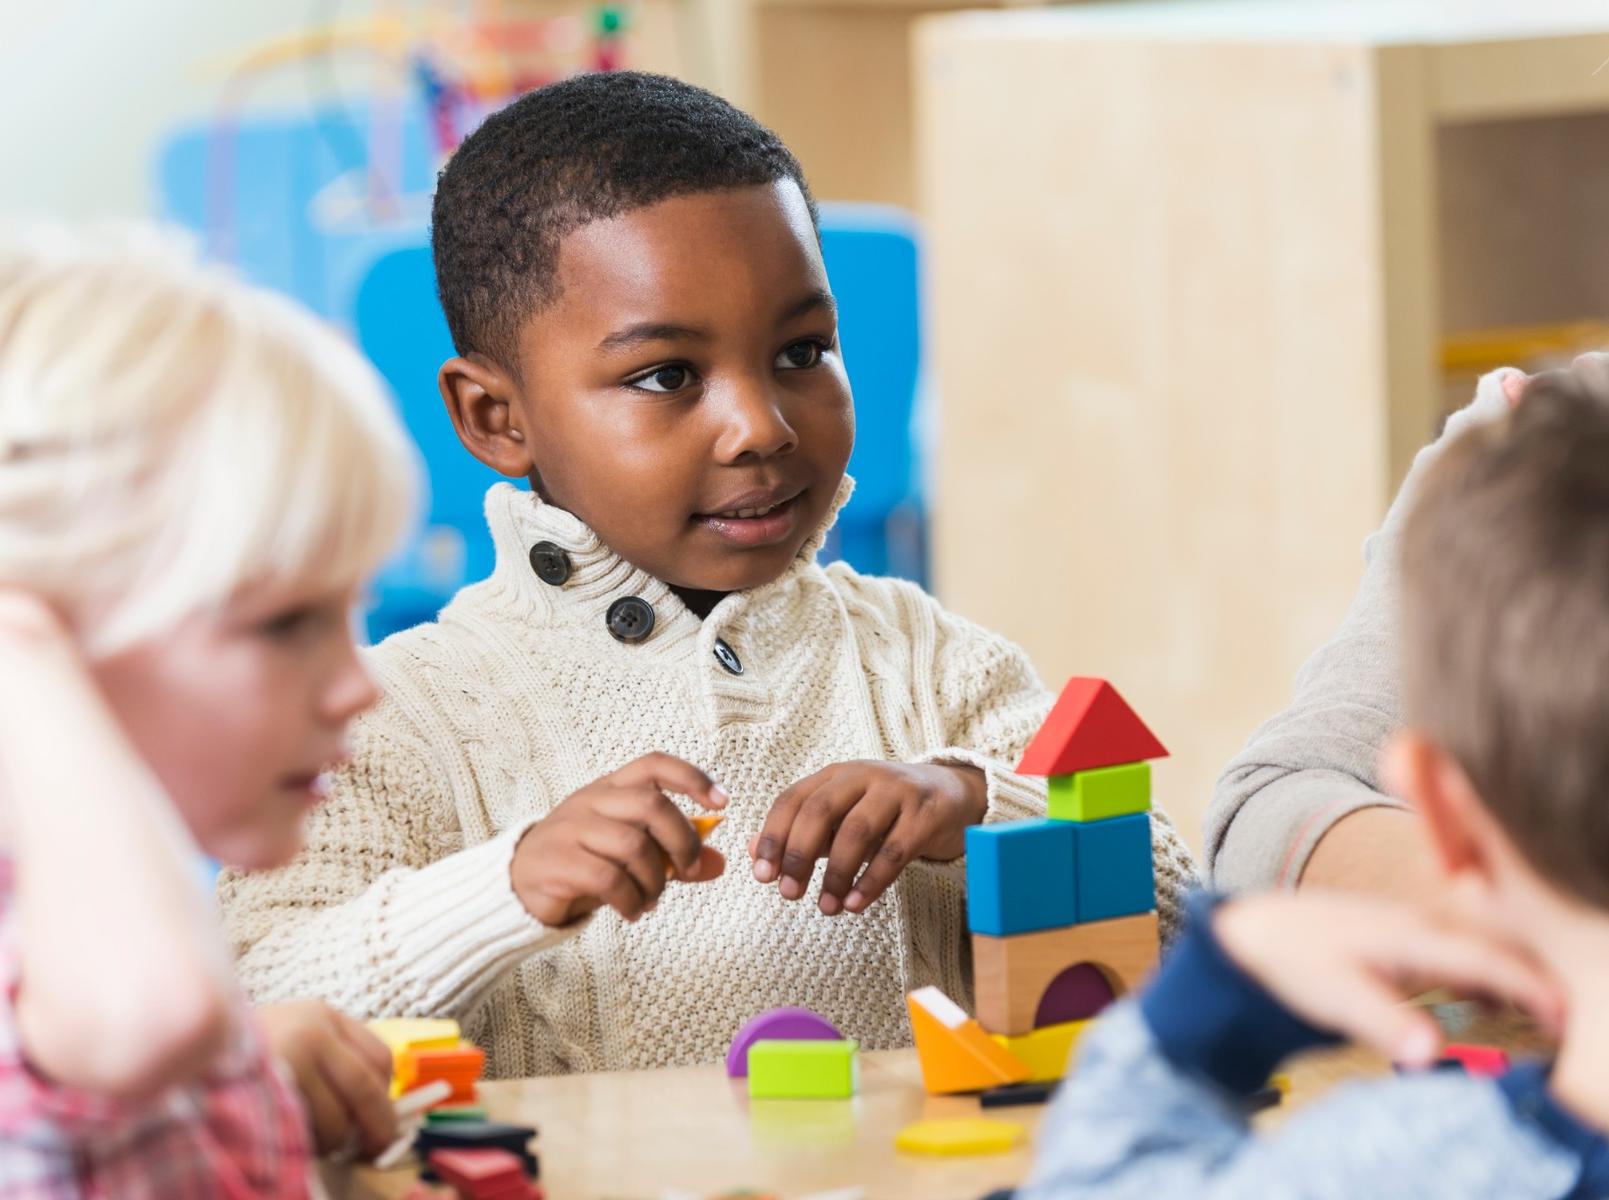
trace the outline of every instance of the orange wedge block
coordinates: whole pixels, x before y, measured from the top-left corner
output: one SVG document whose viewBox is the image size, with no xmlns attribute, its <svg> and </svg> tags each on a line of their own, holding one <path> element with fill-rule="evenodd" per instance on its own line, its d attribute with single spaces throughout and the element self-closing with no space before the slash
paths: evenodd
<svg viewBox="0 0 1609 1200">
<path fill-rule="evenodd" d="M 1030 1079 L 1031 1067 L 991 1039 L 981 1026 L 936 987 L 924 987 L 908 995 L 908 1006 L 926 1090 L 933 1094 L 977 1091 Z"/>
<path fill-rule="evenodd" d="M 697 813 L 688 818 L 694 828 L 701 844 L 724 819 L 724 814 L 718 813 Z M 674 878 L 678 875 L 673 864 L 666 863 L 666 878 Z"/>
</svg>

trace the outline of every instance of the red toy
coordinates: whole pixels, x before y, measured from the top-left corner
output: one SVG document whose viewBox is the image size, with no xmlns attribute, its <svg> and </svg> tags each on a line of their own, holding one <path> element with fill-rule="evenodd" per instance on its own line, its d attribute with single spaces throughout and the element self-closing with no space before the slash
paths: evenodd
<svg viewBox="0 0 1609 1200">
<path fill-rule="evenodd" d="M 1169 753 L 1107 680 L 1077 676 L 1067 684 L 1045 722 L 1028 747 L 1017 769 L 1018 774 L 1051 777 L 1165 757 Z"/>
<path fill-rule="evenodd" d="M 1506 1072 L 1510 1064 L 1509 1055 L 1501 1048 L 1481 1045 L 1450 1043 L 1443 1050 L 1442 1057 L 1460 1062 L 1469 1074 L 1488 1077 L 1498 1076 Z"/>
<path fill-rule="evenodd" d="M 463 1200 L 541 1200 L 541 1192 L 526 1179 L 521 1161 L 516 1155 L 500 1149 L 438 1149 L 429 1154 L 429 1164 L 457 1193 Z"/>
</svg>

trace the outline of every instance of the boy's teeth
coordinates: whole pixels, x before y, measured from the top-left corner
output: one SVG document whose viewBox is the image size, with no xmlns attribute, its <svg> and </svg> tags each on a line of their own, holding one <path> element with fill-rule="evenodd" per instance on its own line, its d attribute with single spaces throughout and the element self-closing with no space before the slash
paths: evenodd
<svg viewBox="0 0 1609 1200">
<path fill-rule="evenodd" d="M 720 513 L 720 516 L 731 518 L 752 518 L 762 516 L 773 510 L 780 505 L 775 504 L 762 508 L 749 508 L 729 511 Z"/>
</svg>

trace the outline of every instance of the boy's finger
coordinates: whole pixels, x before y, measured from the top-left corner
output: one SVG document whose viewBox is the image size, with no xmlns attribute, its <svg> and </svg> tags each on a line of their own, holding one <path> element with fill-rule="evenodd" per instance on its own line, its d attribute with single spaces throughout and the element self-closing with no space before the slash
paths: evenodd
<svg viewBox="0 0 1609 1200">
<path fill-rule="evenodd" d="M 890 831 L 844 901 L 845 909 L 853 914 L 862 912 L 880 897 L 915 856 L 920 841 L 915 823 L 909 816 L 901 816 Z"/>
<path fill-rule="evenodd" d="M 297 1081 L 309 1119 L 316 1149 L 323 1155 L 340 1149 L 346 1144 L 351 1125 L 344 1106 L 330 1087 L 321 1070 L 315 1069 L 297 1077 Z"/>
<path fill-rule="evenodd" d="M 674 882 L 683 882 L 692 883 L 705 882 L 719 877 L 724 871 L 726 864 L 725 856 L 718 850 L 709 846 L 702 846 L 693 866 L 688 870 L 679 872 Z"/>
<path fill-rule="evenodd" d="M 671 863 L 679 869 L 689 867 L 696 859 L 701 839 L 687 817 L 664 792 L 652 786 L 646 785 L 629 789 L 618 788 L 601 798 L 595 807 L 595 811 L 619 821 L 644 828 L 662 850 Z"/>
<path fill-rule="evenodd" d="M 1464 931 L 1448 930 L 1422 920 L 1396 925 L 1381 943 L 1378 960 L 1383 969 L 1404 977 L 1422 976 L 1446 987 L 1509 1001 L 1535 1016 L 1545 1027 L 1555 1024 L 1563 1010 L 1563 1000 L 1557 985 L 1534 962 L 1500 943 Z"/>
<path fill-rule="evenodd" d="M 640 895 L 641 909 L 653 907 L 666 883 L 665 854 L 651 835 L 639 826 L 600 817 L 581 831 L 581 845 L 588 851 L 612 863 L 632 881 Z"/>
<path fill-rule="evenodd" d="M 1417 1069 L 1434 1063 L 1440 1044 L 1440 1031 L 1429 1014 L 1408 1004 L 1395 990 L 1360 968 L 1341 973 L 1310 990 L 1317 1003 L 1312 1006 L 1297 1006 L 1317 1026 L 1333 1030 L 1352 1041 L 1372 1047 L 1394 1063 Z"/>
<path fill-rule="evenodd" d="M 789 786 L 774 801 L 751 848 L 751 856 L 754 860 L 753 875 L 759 882 L 768 883 L 777 878 L 781 856 L 800 805 L 806 796 L 812 793 L 826 772 L 818 772 Z"/>
<path fill-rule="evenodd" d="M 381 1080 L 384 1086 L 388 1087 L 393 1069 L 393 1055 L 391 1049 L 377 1036 L 362 1023 L 338 1011 L 335 1013 L 338 1032 L 347 1045 L 360 1057 Z"/>
<path fill-rule="evenodd" d="M 320 1073 L 342 1106 L 346 1118 L 358 1128 L 363 1153 L 369 1157 L 385 1148 L 395 1136 L 395 1113 L 389 1094 L 388 1081 L 378 1081 L 365 1062 L 341 1040 L 331 1041 L 327 1052 L 319 1060 Z"/>
<path fill-rule="evenodd" d="M 871 861 L 898 817 L 900 810 L 898 802 L 869 792 L 843 817 L 832 839 L 821 884 L 819 906 L 825 915 L 834 916 L 843 910 L 843 899 L 851 889 L 863 865 Z"/>
<path fill-rule="evenodd" d="M 787 900 L 797 900 L 804 896 L 817 861 L 827 854 L 842 817 L 864 797 L 864 784 L 857 778 L 838 776 L 802 799 L 787 837 L 780 861 L 779 893 Z"/>
<path fill-rule="evenodd" d="M 637 759 L 608 777 L 616 786 L 625 787 L 649 786 L 662 790 L 688 796 L 701 806 L 710 809 L 723 809 L 729 801 L 726 792 L 702 770 L 686 761 L 661 752 L 654 752 Z"/>
</svg>

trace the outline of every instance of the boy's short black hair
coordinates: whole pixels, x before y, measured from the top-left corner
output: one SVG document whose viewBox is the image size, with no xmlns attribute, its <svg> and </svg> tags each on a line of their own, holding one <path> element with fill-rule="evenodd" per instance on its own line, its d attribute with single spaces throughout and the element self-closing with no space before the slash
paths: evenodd
<svg viewBox="0 0 1609 1200">
<path fill-rule="evenodd" d="M 439 177 L 432 213 L 432 241 L 438 291 L 454 344 L 460 354 L 480 352 L 510 371 L 515 369 L 518 330 L 535 310 L 557 297 L 555 270 L 562 237 L 583 225 L 677 196 L 792 180 L 801 188 L 814 221 L 817 212 L 798 161 L 774 133 L 713 93 L 671 78 L 636 71 L 584 74 L 530 92 L 487 119 L 456 151 Z"/>
</svg>

